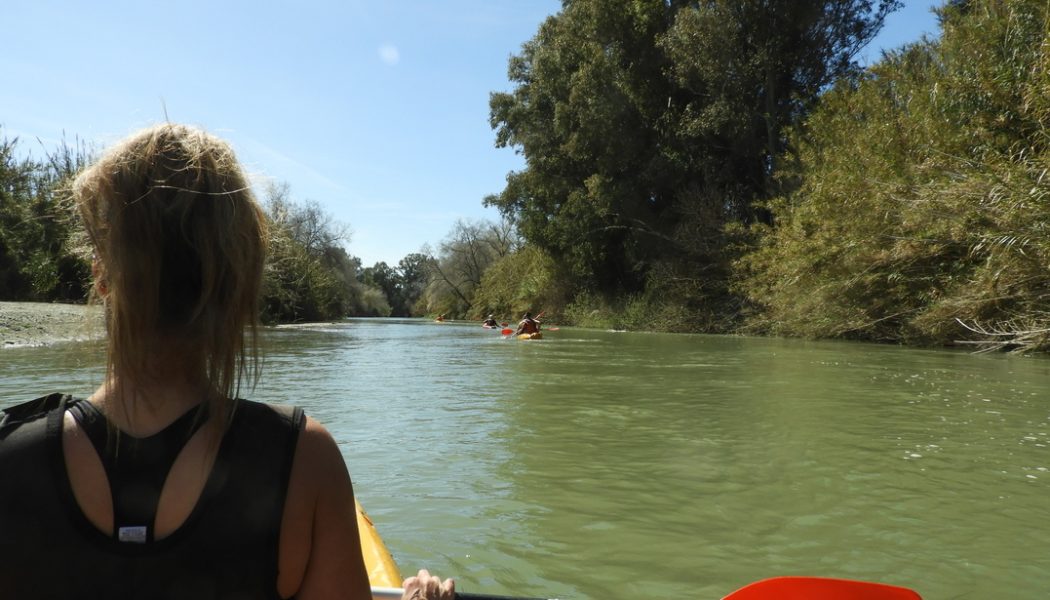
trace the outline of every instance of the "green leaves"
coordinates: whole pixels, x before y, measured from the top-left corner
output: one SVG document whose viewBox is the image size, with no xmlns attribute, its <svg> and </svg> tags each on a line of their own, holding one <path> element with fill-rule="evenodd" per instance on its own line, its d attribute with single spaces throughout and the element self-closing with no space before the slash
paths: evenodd
<svg viewBox="0 0 1050 600">
<path fill-rule="evenodd" d="M 424 303 L 424 312 L 453 316 L 480 315 L 487 309 L 478 303 L 476 296 L 486 274 L 505 258 L 515 252 L 520 243 L 512 224 L 506 220 L 499 223 L 461 220 L 457 222 L 441 244 L 439 254 L 426 261 L 427 284 L 420 302 Z"/>
<path fill-rule="evenodd" d="M 263 321 L 267 323 L 315 321 L 343 318 L 348 315 L 387 316 L 391 309 L 382 291 L 361 284 L 356 280 L 361 261 L 348 255 L 342 245 L 349 237 L 347 226 L 334 221 L 316 202 L 299 203 L 292 200 L 289 185 L 271 185 L 267 190 L 266 210 L 270 229 L 270 246 L 264 273 L 262 311 Z"/>
<path fill-rule="evenodd" d="M 83 301 L 86 297 L 88 282 L 87 248 L 74 223 L 74 212 L 68 192 L 68 185 L 79 169 L 89 161 L 92 150 L 76 141 L 72 146 L 63 141 L 59 147 L 45 154 L 43 159 L 34 159 L 29 153 L 19 158 L 19 139 L 0 139 L 0 299 L 48 301 Z"/>
<path fill-rule="evenodd" d="M 522 54 L 511 60 L 510 75 L 518 86 L 512 93 L 491 95 L 491 117 L 499 145 L 514 145 L 526 156 L 527 170 L 509 175 L 505 191 L 486 200 L 514 218 L 527 240 L 564 262 L 583 284 L 608 290 L 638 288 L 644 280 L 636 265 L 646 260 L 647 246 L 636 242 L 635 230 L 650 227 L 658 208 L 650 201 L 666 196 L 666 184 L 651 177 L 648 171 L 655 148 L 654 123 L 655 107 L 665 105 L 667 84 L 661 73 L 664 60 L 654 41 L 666 25 L 663 2 L 618 2 L 613 8 L 592 0 L 567 3 L 562 12 L 545 22 L 535 38 L 523 46 Z"/>
<path fill-rule="evenodd" d="M 947 26 L 940 41 L 919 43 L 887 55 L 867 76 L 852 85 L 840 85 L 822 97 L 820 107 L 794 135 L 799 158 L 795 170 L 802 187 L 772 205 L 777 228 L 762 230 L 760 247 L 740 261 L 740 289 L 757 305 L 749 324 L 758 329 L 781 333 L 929 343 L 945 343 L 978 335 L 983 327 L 963 328 L 957 322 L 986 324 L 1000 335 L 1013 322 L 1036 328 L 1046 318 L 1042 308 L 1050 295 L 1050 214 L 1044 177 L 1050 157 L 1045 134 L 1048 102 L 1045 95 L 1047 5 L 1033 0 L 1008 3 L 973 0 L 966 10 L 949 6 L 942 11 Z M 1032 349 L 1036 336 L 1018 346 Z"/>
<path fill-rule="evenodd" d="M 769 220 L 764 203 L 776 191 L 778 160 L 788 148 L 787 128 L 807 113 L 822 90 L 837 78 L 855 72 L 851 57 L 877 32 L 885 15 L 899 5 L 898 1 L 836 0 L 793 2 L 734 0 L 688 3 L 653 0 L 574 0 L 543 24 L 535 37 L 510 62 L 509 75 L 516 89 L 490 97 L 491 120 L 498 145 L 515 147 L 527 159 L 526 169 L 509 175 L 505 190 L 485 200 L 515 220 L 527 242 L 538 246 L 575 280 L 575 293 L 592 292 L 602 296 L 623 296 L 675 289 L 688 295 L 675 301 L 732 306 L 728 284 L 729 259 L 737 253 L 721 230 L 737 221 Z M 692 297 L 676 281 L 695 278 L 704 273 L 703 297 Z"/>
</svg>

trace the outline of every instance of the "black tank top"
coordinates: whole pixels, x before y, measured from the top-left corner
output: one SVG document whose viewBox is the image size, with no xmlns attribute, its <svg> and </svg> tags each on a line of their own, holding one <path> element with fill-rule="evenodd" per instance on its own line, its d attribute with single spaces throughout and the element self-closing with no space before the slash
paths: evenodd
<svg viewBox="0 0 1050 600">
<path fill-rule="evenodd" d="M 75 501 L 67 475 L 62 448 L 63 415 L 69 406 L 80 401 L 65 395 L 54 394 L 4 411 L 0 426 L 0 597 L 30 600 L 76 598 L 105 600 L 278 599 L 276 588 L 279 533 L 294 451 L 304 417 L 301 410 L 281 411 L 260 403 L 238 400 L 231 423 L 222 440 L 214 466 L 197 503 L 188 519 L 165 539 L 143 543 L 122 542 L 99 531 L 88 521 Z"/>
<path fill-rule="evenodd" d="M 104 414 L 89 401 L 75 400 L 66 404 L 67 408 L 91 441 L 102 462 L 108 480 L 113 506 L 114 528 L 113 535 L 120 541 L 130 543 L 146 543 L 154 541 L 155 518 L 163 485 L 177 457 L 185 445 L 207 418 L 206 403 L 199 404 L 197 408 L 188 411 L 159 432 L 145 438 L 134 438 L 121 432 L 110 424 Z"/>
</svg>

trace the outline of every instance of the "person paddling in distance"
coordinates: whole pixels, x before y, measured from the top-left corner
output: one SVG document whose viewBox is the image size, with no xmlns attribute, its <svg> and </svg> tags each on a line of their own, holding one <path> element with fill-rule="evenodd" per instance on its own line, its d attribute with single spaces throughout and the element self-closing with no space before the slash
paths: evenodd
<svg viewBox="0 0 1050 600">
<path fill-rule="evenodd" d="M 94 292 L 105 308 L 108 364 L 102 385 L 84 400 L 56 393 L 0 412 L 0 575 L 4 596 L 24 600 L 83 597 L 98 598 L 216 599 L 225 598 L 369 599 L 371 594 L 358 534 L 352 484 L 340 450 L 326 428 L 299 409 L 270 406 L 237 398 L 261 376 L 256 349 L 259 301 L 267 236 L 265 218 L 232 151 L 226 143 L 196 128 L 166 123 L 143 131 L 118 144 L 77 178 L 72 192 L 94 251 Z M 405 599 L 452 600 L 455 585 L 422 571 L 404 582 Z"/>
<path fill-rule="evenodd" d="M 494 314 L 489 314 L 487 318 L 483 321 L 483 326 L 491 328 L 497 328 L 501 325 L 494 319 Z"/>
<path fill-rule="evenodd" d="M 526 312 L 519 324 L 517 329 L 514 334 L 516 336 L 522 334 L 532 334 L 539 333 L 540 329 L 540 325 L 538 320 L 533 318 L 530 312 Z"/>
</svg>

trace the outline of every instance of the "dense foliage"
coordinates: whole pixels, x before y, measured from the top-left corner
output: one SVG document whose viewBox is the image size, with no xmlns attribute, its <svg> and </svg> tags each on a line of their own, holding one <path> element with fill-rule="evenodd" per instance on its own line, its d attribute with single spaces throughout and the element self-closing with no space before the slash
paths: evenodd
<svg viewBox="0 0 1050 600">
<path fill-rule="evenodd" d="M 417 316 L 422 309 L 417 309 L 417 304 L 422 296 L 427 285 L 432 258 L 425 253 L 410 253 L 400 260 L 397 267 L 391 267 L 384 262 L 377 263 L 372 267 L 364 268 L 359 278 L 361 282 L 382 291 L 390 307 L 389 316 L 402 317 Z"/>
<path fill-rule="evenodd" d="M 727 223 L 765 221 L 769 218 L 761 203 L 771 195 L 778 156 L 786 149 L 786 128 L 810 111 L 824 86 L 857 70 L 851 58 L 874 36 L 896 1 L 840 0 L 807 1 L 713 0 L 699 3 L 658 0 L 570 0 L 510 62 L 509 78 L 517 85 L 512 92 L 491 94 L 491 119 L 499 145 L 513 147 L 525 155 L 526 168 L 509 174 L 506 189 L 485 201 L 515 220 L 526 241 L 543 249 L 572 279 L 572 291 L 610 300 L 639 294 L 718 313 L 732 312 L 728 272 L 733 240 L 722 232 Z"/>
<path fill-rule="evenodd" d="M 382 262 L 364 269 L 359 259 L 348 254 L 343 246 L 350 240 L 347 226 L 337 222 L 315 202 L 299 203 L 291 200 L 288 185 L 272 185 L 267 190 L 266 210 L 271 229 L 271 245 L 264 280 L 263 314 L 265 322 L 294 322 L 338 319 L 348 316 L 410 316 L 425 284 L 427 257 L 417 253 L 406 256 L 395 270 Z"/>
<path fill-rule="evenodd" d="M 498 319 L 513 319 L 528 311 L 538 312 L 544 310 L 552 310 L 565 306 L 568 299 L 564 294 L 564 290 L 558 287 L 554 261 L 535 245 L 521 247 L 521 248 L 498 259 L 484 274 L 474 297 L 471 316 L 481 318 L 490 314 L 496 315 Z"/>
<path fill-rule="evenodd" d="M 571 0 L 511 60 L 509 74 L 517 88 L 491 97 L 491 117 L 498 144 L 516 148 L 526 157 L 526 169 L 510 174 L 504 191 L 485 200 L 516 221 L 528 247 L 539 247 L 552 262 L 544 270 L 572 300 L 560 308 L 566 320 L 587 324 L 677 330 L 746 331 L 929 344 L 963 342 L 1022 349 L 1050 347 L 1047 156 L 1050 61 L 1048 6 L 1044 1 L 953 0 L 938 11 L 943 35 L 889 53 L 867 70 L 857 69 L 851 59 L 874 35 L 897 2 L 619 2 L 619 10 L 605 12 L 597 1 Z"/>
<path fill-rule="evenodd" d="M 270 249 L 264 273 L 263 296 L 263 322 L 287 322 L 312 321 L 345 316 L 355 300 L 360 300 L 363 294 L 353 286 L 359 263 L 347 255 L 341 244 L 347 236 L 345 228 L 333 223 L 316 203 L 298 204 L 291 200 L 288 185 L 275 185 L 268 188 L 265 206 L 270 228 Z"/>
<path fill-rule="evenodd" d="M 919 43 L 888 55 L 857 84 L 842 83 L 823 97 L 820 108 L 797 134 L 798 158 L 790 172 L 803 182 L 798 190 L 772 203 L 776 226 L 762 228 L 759 249 L 742 261 L 741 290 L 757 303 L 749 322 L 755 329 L 779 333 L 927 343 L 981 339 L 1022 348 L 1046 347 L 1050 317 L 1045 310 L 1050 296 L 1050 189 L 1047 184 L 1050 107 L 1050 52 L 1046 1 L 1019 0 L 1010 2 L 978 1 L 952 4 L 941 11 L 943 33 L 940 41 Z"/>
<path fill-rule="evenodd" d="M 470 222 L 459 220 L 441 243 L 438 256 L 430 258 L 426 265 L 428 281 L 420 300 L 426 313 L 444 314 L 449 317 L 478 316 L 495 307 L 476 304 L 476 294 L 482 284 L 485 272 L 498 273 L 493 267 L 514 252 L 520 243 L 511 224 L 507 221 L 496 223 L 480 221 Z"/>
<path fill-rule="evenodd" d="M 19 155 L 17 138 L 0 138 L 0 300 L 70 301 L 83 299 L 86 294 L 90 252 L 83 243 L 74 241 L 75 224 L 66 189 L 78 170 L 88 162 L 91 151 L 78 143 L 71 146 L 64 142 L 41 159 Z"/>
</svg>

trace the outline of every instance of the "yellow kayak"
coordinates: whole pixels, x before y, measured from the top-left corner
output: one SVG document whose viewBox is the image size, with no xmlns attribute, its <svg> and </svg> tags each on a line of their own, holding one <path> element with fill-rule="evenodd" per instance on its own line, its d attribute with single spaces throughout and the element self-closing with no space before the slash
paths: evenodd
<svg viewBox="0 0 1050 600">
<path fill-rule="evenodd" d="M 393 559 L 379 535 L 374 525 L 359 503 L 355 499 L 357 521 L 364 559 L 370 583 L 372 587 L 400 588 L 403 580 Z"/>
<path fill-rule="evenodd" d="M 542 339 L 542 333 L 540 332 L 530 334 L 526 333 L 519 334 L 516 339 L 523 340 L 529 340 Z"/>
</svg>

